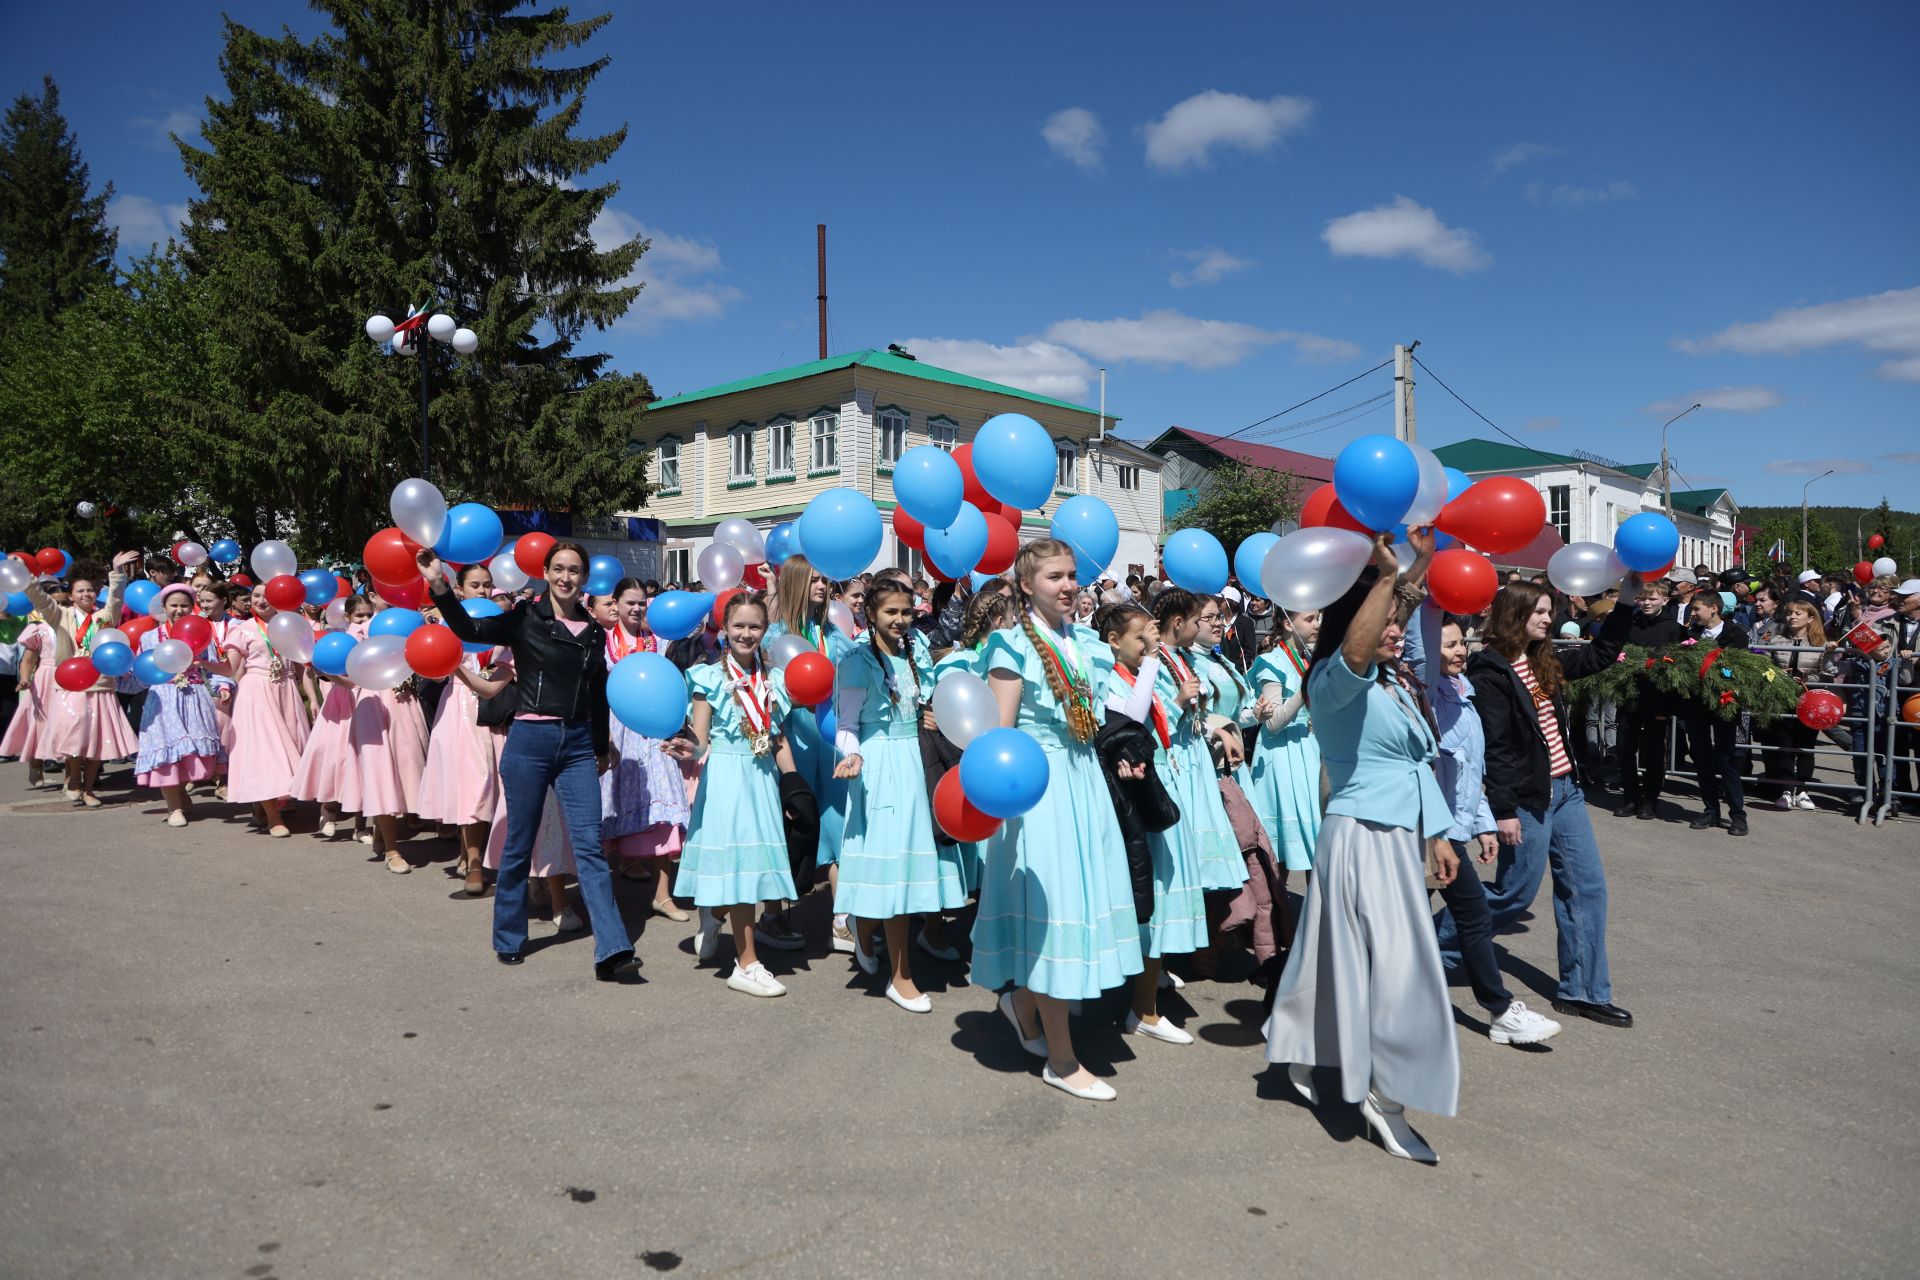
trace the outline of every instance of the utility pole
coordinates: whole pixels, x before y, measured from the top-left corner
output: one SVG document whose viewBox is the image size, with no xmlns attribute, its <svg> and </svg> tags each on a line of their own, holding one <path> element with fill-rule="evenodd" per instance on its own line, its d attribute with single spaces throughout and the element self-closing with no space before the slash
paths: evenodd
<svg viewBox="0 0 1920 1280">
<path fill-rule="evenodd" d="M 1835 473 L 1831 468 L 1808 481 L 1803 486 L 1802 519 L 1802 572 L 1809 568 L 1808 555 L 1808 490 L 1813 482 Z"/>
<path fill-rule="evenodd" d="M 1701 408 L 1702 403 L 1696 403 L 1663 424 L 1662 437 L 1661 469 L 1663 488 L 1663 506 L 1665 514 L 1670 520 L 1672 516 L 1671 489 L 1671 470 L 1667 445 L 1667 428 L 1692 412 Z"/>
<path fill-rule="evenodd" d="M 824 360 L 828 358 L 826 237 L 826 224 L 817 224 L 817 261 L 818 283 L 817 305 L 818 311 L 818 358 Z"/>
<path fill-rule="evenodd" d="M 1412 353 L 1420 344 L 1419 339 L 1408 345 L 1395 344 L 1394 349 L 1394 434 L 1396 439 L 1409 442 L 1417 441 L 1417 434 L 1413 392 L 1414 386 Z"/>
</svg>

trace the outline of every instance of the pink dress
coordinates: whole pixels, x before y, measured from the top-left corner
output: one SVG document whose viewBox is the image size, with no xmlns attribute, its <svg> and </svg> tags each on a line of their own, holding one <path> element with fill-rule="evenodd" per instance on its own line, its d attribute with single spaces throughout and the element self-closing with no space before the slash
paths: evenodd
<svg viewBox="0 0 1920 1280">
<path fill-rule="evenodd" d="M 325 686 L 328 691 L 305 747 L 299 767 L 293 779 L 291 794 L 295 799 L 316 801 L 326 804 L 337 803 L 345 789 L 345 775 L 352 758 L 349 739 L 357 692 L 353 686 L 328 681 Z"/>
<path fill-rule="evenodd" d="M 431 734 L 415 812 L 422 818 L 455 825 L 493 822 L 498 804 L 500 755 L 505 741 L 506 727 L 486 727 L 478 724 L 479 697 L 458 678 L 448 681 Z M 488 662 L 494 666 L 493 679 L 509 677 L 512 672 L 511 650 L 496 648 L 483 655 L 465 654 L 461 666 L 469 675 L 478 676 Z"/>
<path fill-rule="evenodd" d="M 48 718 L 54 698 L 59 692 L 55 679 L 53 631 L 44 621 L 34 620 L 22 631 L 18 643 L 39 655 L 39 662 L 27 688 L 23 690 L 15 713 L 0 741 L 0 755 L 18 757 L 23 760 L 36 761 L 49 758 Z"/>
<path fill-rule="evenodd" d="M 230 754 L 233 744 L 232 698 L 224 700 L 215 699 L 215 718 L 220 730 L 222 744 Z M 224 656 L 228 637 L 236 632 L 243 624 L 238 620 L 228 616 L 217 622 L 210 623 L 214 631 L 216 653 Z"/>
<path fill-rule="evenodd" d="M 427 747 L 427 730 L 418 699 L 400 696 L 401 689 L 380 691 L 359 689 L 349 727 L 349 754 L 339 801 L 341 809 L 370 817 L 395 816 L 415 812 Z"/>
<path fill-rule="evenodd" d="M 550 787 L 532 853 L 529 875 L 542 877 L 576 875 L 576 868 L 570 836 L 557 794 Z M 507 827 L 504 787 L 498 789 L 499 797 L 482 862 L 488 870 L 498 870 L 505 843 Z"/>
<path fill-rule="evenodd" d="M 103 677 L 93 688 L 76 693 L 53 686 L 47 722 L 46 754 L 53 758 L 110 761 L 136 756 L 140 741 L 119 705 L 112 679 Z M 60 623 L 69 643 L 55 647 L 79 656 L 91 651 L 92 633 L 107 626 L 107 609 L 91 616 L 91 626 L 70 608 Z M 49 662 L 43 651 L 43 662 L 57 668 L 57 661 Z"/>
<path fill-rule="evenodd" d="M 286 660 L 277 678 L 272 671 L 276 659 L 262 624 L 250 621 L 232 628 L 224 645 L 238 676 L 232 711 L 233 744 L 230 750 L 227 798 L 231 803 L 248 804 L 288 798 L 311 729 L 295 678 L 297 664 Z"/>
</svg>

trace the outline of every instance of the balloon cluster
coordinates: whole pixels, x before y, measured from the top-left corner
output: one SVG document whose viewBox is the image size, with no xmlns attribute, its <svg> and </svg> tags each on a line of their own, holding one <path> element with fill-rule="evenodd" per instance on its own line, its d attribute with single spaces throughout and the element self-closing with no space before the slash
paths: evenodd
<svg viewBox="0 0 1920 1280">
<path fill-rule="evenodd" d="M 960 766 L 947 772 L 936 786 L 933 804 L 936 821 L 956 841 L 980 841 L 992 835 L 1004 820 L 1022 815 L 1039 802 L 1049 783 L 1049 766 L 1043 749 L 1026 731 L 1000 727 L 997 701 L 985 681 L 969 671 L 951 671 L 938 682 L 932 696 L 932 709 L 941 734 L 962 752 Z"/>
</svg>

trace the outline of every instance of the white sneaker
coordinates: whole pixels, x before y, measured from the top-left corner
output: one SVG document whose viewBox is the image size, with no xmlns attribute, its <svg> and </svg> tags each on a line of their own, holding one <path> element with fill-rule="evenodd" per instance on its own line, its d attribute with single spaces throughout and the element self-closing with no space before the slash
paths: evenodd
<svg viewBox="0 0 1920 1280">
<path fill-rule="evenodd" d="M 1089 1085 L 1083 1088 L 1071 1085 L 1053 1072 L 1050 1064 L 1043 1068 L 1042 1081 L 1079 1099 L 1098 1101 L 1109 1101 L 1117 1097 L 1116 1091 L 1109 1085 L 1097 1078 Z"/>
<path fill-rule="evenodd" d="M 1191 1045 L 1195 1038 L 1163 1016 L 1153 1023 L 1147 1022 L 1134 1012 L 1129 1011 L 1123 1024 L 1123 1034 L 1142 1035 L 1176 1045 Z"/>
<path fill-rule="evenodd" d="M 555 922 L 557 929 L 561 932 L 576 932 L 584 929 L 584 922 L 569 903 Z"/>
<path fill-rule="evenodd" d="M 754 996 L 766 998 L 777 997 L 786 994 L 787 989 L 770 974 L 762 964 L 756 963 L 743 969 L 738 963 L 726 982 L 728 988 Z"/>
<path fill-rule="evenodd" d="M 1774 802 L 1774 808 L 1783 811 L 1789 811 L 1795 808 L 1796 793 L 1791 791 L 1785 791 Z"/>
<path fill-rule="evenodd" d="M 1795 792 L 1794 807 L 1800 810 L 1812 811 L 1817 809 L 1815 802 L 1806 791 Z"/>
<path fill-rule="evenodd" d="M 326 820 L 319 827 L 318 834 L 321 838 L 329 840 L 333 839 L 337 833 L 337 823 L 333 820 Z"/>
<path fill-rule="evenodd" d="M 697 959 L 702 962 L 710 961 L 716 953 L 720 938 L 721 922 L 711 908 L 701 907 L 697 909 L 698 924 L 694 940 L 694 945 Z"/>
<path fill-rule="evenodd" d="M 1522 1001 L 1515 999 L 1499 1017 L 1492 1020 L 1488 1032 L 1489 1039 L 1496 1044 L 1536 1044 L 1551 1038 L 1562 1030 L 1561 1023 L 1529 1010 Z"/>
<path fill-rule="evenodd" d="M 1438 1164 L 1438 1156 L 1411 1127 L 1400 1104 L 1370 1089 L 1360 1105 L 1361 1114 L 1389 1154 L 1427 1164 Z"/>
<path fill-rule="evenodd" d="M 889 982 L 886 987 L 885 994 L 890 1001 L 902 1009 L 914 1013 L 929 1013 L 933 1010 L 930 998 L 924 992 L 910 1000 L 899 993 L 893 983 Z"/>
</svg>

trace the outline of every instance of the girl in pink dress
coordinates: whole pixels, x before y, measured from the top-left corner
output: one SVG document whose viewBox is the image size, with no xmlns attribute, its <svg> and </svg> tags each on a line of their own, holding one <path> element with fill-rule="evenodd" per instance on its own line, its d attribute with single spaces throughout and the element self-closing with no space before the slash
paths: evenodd
<svg viewBox="0 0 1920 1280">
<path fill-rule="evenodd" d="M 55 687 L 46 717 L 46 754 L 66 762 L 66 793 L 76 806 L 98 809 L 103 803 L 94 793 L 102 761 L 124 759 L 137 753 L 139 743 L 114 693 L 115 679 L 104 676 L 88 689 L 74 693 Z M 53 665 L 90 652 L 99 632 L 109 629 L 118 617 L 128 571 L 139 563 L 139 552 L 126 551 L 116 555 L 103 606 L 98 596 L 98 566 L 76 565 L 67 606 L 62 606 L 36 582 L 30 582 L 24 591 L 54 632 Z"/>
<path fill-rule="evenodd" d="M 489 829 L 501 802 L 498 765 L 508 725 L 485 726 L 478 723 L 480 704 L 505 690 L 513 678 L 512 655 L 509 649 L 490 645 L 479 652 L 467 651 L 444 692 L 430 737 L 416 812 L 421 818 L 459 826 L 460 854 L 458 869 L 468 896 L 484 893 L 484 855 Z M 472 564 L 460 571 L 454 588 L 462 600 L 491 598 L 492 576 L 486 564 Z"/>
<path fill-rule="evenodd" d="M 42 761 L 48 757 L 48 715 L 54 698 L 59 691 L 54 679 L 54 633 L 37 610 L 29 616 L 28 624 L 19 637 L 22 652 L 18 677 L 20 699 L 16 712 L 0 742 L 0 756 L 17 756 L 26 763 L 29 789 L 58 788 L 60 782 L 43 777 Z"/>
<path fill-rule="evenodd" d="M 357 696 L 356 688 L 348 677 L 327 675 L 316 670 L 312 673 L 325 693 L 293 781 L 291 793 L 294 799 L 320 802 L 322 821 L 317 833 L 321 839 L 334 839 L 340 818 L 340 799 L 346 788 L 346 774 L 352 760 L 349 738 Z M 374 607 L 365 597 L 353 596 L 345 603 L 344 612 L 348 633 L 362 637 Z M 356 834 L 361 821 L 355 818 Z M 371 843 L 370 833 L 363 838 Z"/>
<path fill-rule="evenodd" d="M 292 833 L 283 820 L 282 801 L 290 798 L 292 786 L 311 728 L 298 690 L 297 663 L 277 652 L 268 637 L 267 625 L 277 611 L 266 598 L 264 586 L 256 586 L 251 593 L 252 617 L 232 627 L 222 644 L 237 682 L 232 715 L 233 741 L 230 751 L 227 799 L 232 803 L 257 805 L 269 836 L 286 839 Z"/>
<path fill-rule="evenodd" d="M 208 643 L 184 672 L 148 689 L 142 715 L 136 769 L 136 783 L 160 790 L 168 810 L 167 825 L 184 828 L 188 822 L 187 788 L 190 783 L 216 778 L 225 773 L 226 757 L 215 718 L 216 697 L 207 672 L 225 670 L 214 647 Z M 184 584 L 172 584 L 161 591 L 163 625 L 140 637 L 139 646 L 143 652 L 153 652 L 161 643 L 176 638 L 180 622 L 193 610 L 194 592 Z"/>
<path fill-rule="evenodd" d="M 224 656 L 227 638 L 238 624 L 228 610 L 228 595 L 230 588 L 208 576 L 197 576 L 194 583 L 196 603 L 200 614 L 213 627 L 215 652 Z M 219 687 L 215 691 L 215 719 L 224 749 L 230 751 L 232 746 L 232 688 L 226 687 L 226 697 L 219 696 Z M 226 800 L 226 784 L 223 776 L 215 786 L 216 799 Z"/>
<path fill-rule="evenodd" d="M 645 737 L 615 720 L 611 726 L 611 742 L 615 756 L 614 766 L 600 777 L 603 806 L 602 841 L 609 860 L 631 881 L 657 879 L 651 900 L 653 913 L 681 923 L 691 917 L 674 903 L 672 894 L 673 864 L 679 858 L 691 805 L 681 762 L 662 751 L 660 740 Z M 647 594 L 644 584 L 631 578 L 619 581 L 610 596 L 594 598 L 590 606 L 607 633 L 606 653 L 609 670 L 633 653 L 657 651 L 658 646 L 645 621 Z"/>
<path fill-rule="evenodd" d="M 400 817 L 415 812 L 427 746 L 426 723 L 415 693 L 416 677 L 411 677 L 393 690 L 358 689 L 349 731 L 349 758 L 344 774 L 340 808 L 373 819 L 375 855 L 384 854 L 388 871 L 407 875 L 413 868 L 398 848 Z M 375 614 L 388 605 L 374 593 Z M 357 638 L 366 639 L 366 627 L 350 629 Z"/>
</svg>

